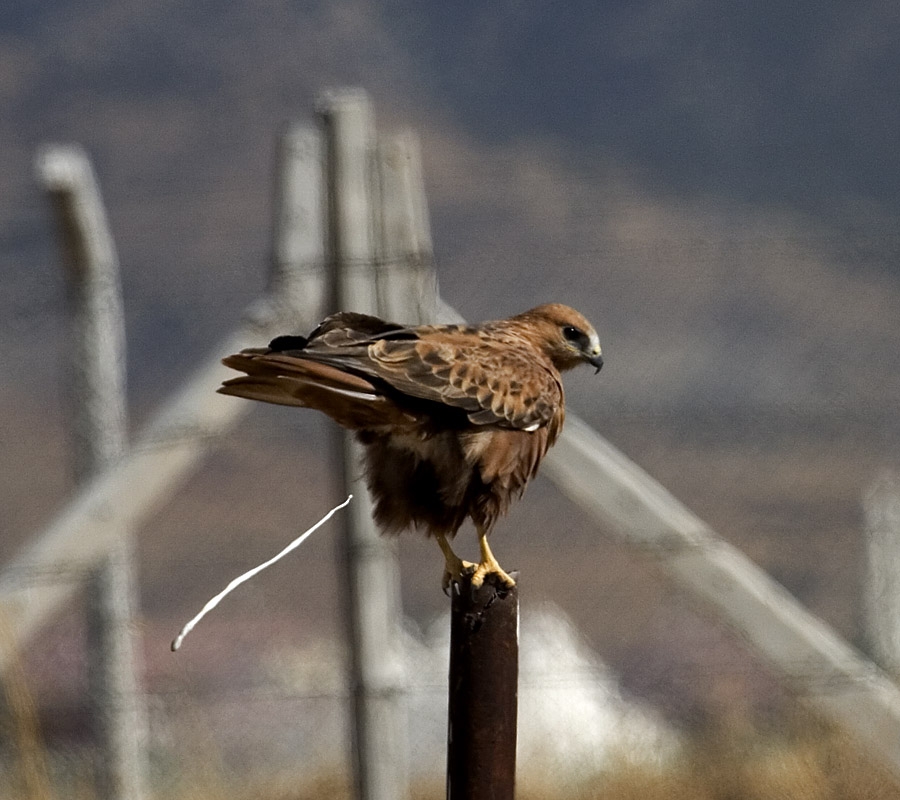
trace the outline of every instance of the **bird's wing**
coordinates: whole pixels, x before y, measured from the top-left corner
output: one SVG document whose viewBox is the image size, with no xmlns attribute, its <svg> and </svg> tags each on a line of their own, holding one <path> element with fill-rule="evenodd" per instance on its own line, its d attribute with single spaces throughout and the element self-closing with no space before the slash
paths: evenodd
<svg viewBox="0 0 900 800">
<path fill-rule="evenodd" d="M 379 394 L 388 388 L 400 394 L 465 410 L 471 423 L 534 431 L 551 423 L 563 405 L 563 394 L 558 372 L 536 351 L 488 336 L 483 330 L 453 326 L 429 326 L 406 328 L 364 315 L 341 313 L 328 318 L 308 337 L 280 337 L 272 342 L 268 351 L 245 351 L 224 361 L 227 365 L 250 374 L 278 375 L 277 399 L 268 398 L 268 402 L 292 403 L 286 388 L 308 382 L 308 375 L 314 365 L 334 368 L 329 375 L 329 388 Z M 245 379 L 238 378 L 226 383 L 237 393 L 238 385 L 247 397 Z M 293 404 L 307 405 L 307 399 Z M 330 413 L 328 406 L 317 406 Z"/>
<path fill-rule="evenodd" d="M 543 360 L 507 343 L 474 336 L 467 340 L 462 337 L 443 337 L 437 332 L 415 340 L 381 339 L 368 347 L 368 355 L 375 375 L 398 391 L 423 399 L 465 409 L 471 422 L 478 425 L 495 425 L 522 430 L 535 430 L 548 424 L 562 406 L 562 388 L 557 375 Z"/>
</svg>

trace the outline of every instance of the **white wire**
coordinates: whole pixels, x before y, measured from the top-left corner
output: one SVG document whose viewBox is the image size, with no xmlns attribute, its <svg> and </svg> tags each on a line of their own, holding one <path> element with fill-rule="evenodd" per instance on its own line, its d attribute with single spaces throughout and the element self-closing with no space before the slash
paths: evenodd
<svg viewBox="0 0 900 800">
<path fill-rule="evenodd" d="M 173 641 L 171 647 L 173 652 L 178 650 L 187 635 L 206 614 L 218 605 L 221 600 L 235 588 L 282 558 L 298 547 L 315 531 L 330 519 L 335 513 L 348 505 L 354 496 L 350 494 L 345 501 L 334 508 L 315 524 L 304 532 L 274 557 L 244 573 L 231 581 L 226 588 L 208 601 L 197 615 L 188 622 Z"/>
</svg>

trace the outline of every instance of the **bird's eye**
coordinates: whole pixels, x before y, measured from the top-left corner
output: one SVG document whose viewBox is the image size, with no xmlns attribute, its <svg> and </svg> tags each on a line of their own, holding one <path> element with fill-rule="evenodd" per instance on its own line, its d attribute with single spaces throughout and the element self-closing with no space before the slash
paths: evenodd
<svg viewBox="0 0 900 800">
<path fill-rule="evenodd" d="M 580 330 L 573 326 L 564 326 L 562 330 L 564 337 L 571 342 L 578 342 L 584 335 Z"/>
</svg>

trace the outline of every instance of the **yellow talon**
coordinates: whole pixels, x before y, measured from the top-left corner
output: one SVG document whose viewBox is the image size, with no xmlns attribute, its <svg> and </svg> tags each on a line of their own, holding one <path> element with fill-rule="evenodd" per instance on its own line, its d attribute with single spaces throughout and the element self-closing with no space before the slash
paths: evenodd
<svg viewBox="0 0 900 800">
<path fill-rule="evenodd" d="M 488 575 L 495 576 L 496 580 L 506 588 L 511 588 L 516 585 L 516 581 L 504 570 L 495 562 L 491 564 L 482 563 L 478 565 L 472 574 L 471 581 L 471 586 L 475 589 L 480 588 Z"/>
<path fill-rule="evenodd" d="M 461 584 L 464 577 L 470 576 L 471 587 L 476 590 L 483 585 L 487 576 L 492 575 L 501 586 L 511 588 L 516 585 L 516 581 L 502 568 L 494 556 L 488 544 L 486 535 L 479 530 L 479 542 L 481 553 L 481 561 L 477 565 L 459 558 L 455 553 L 445 536 L 438 534 L 435 538 L 445 557 L 445 568 L 442 580 L 442 588 L 447 594 L 452 584 Z"/>
<path fill-rule="evenodd" d="M 449 594 L 450 585 L 454 583 L 458 585 L 461 583 L 464 576 L 474 574 L 477 565 L 461 559 L 455 554 L 445 536 L 439 534 L 435 537 L 445 557 L 445 568 L 442 580 L 442 588 L 446 594 Z"/>
<path fill-rule="evenodd" d="M 516 585 L 516 581 L 502 568 L 489 547 L 486 533 L 479 530 L 479 542 L 481 553 L 481 561 L 472 573 L 471 584 L 474 589 L 480 588 L 488 575 L 496 576 L 497 581 L 508 589 Z"/>
</svg>

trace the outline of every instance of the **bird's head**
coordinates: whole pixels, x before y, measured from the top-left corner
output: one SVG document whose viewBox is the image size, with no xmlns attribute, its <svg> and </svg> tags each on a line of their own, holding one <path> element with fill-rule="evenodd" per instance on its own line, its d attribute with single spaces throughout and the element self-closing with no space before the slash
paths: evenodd
<svg viewBox="0 0 900 800">
<path fill-rule="evenodd" d="M 552 303 L 539 306 L 518 316 L 519 319 L 526 319 L 539 332 L 542 347 L 558 370 L 566 370 L 586 362 L 595 367 L 598 373 L 603 364 L 599 339 L 596 331 L 583 315 L 568 306 L 556 303 Z"/>
</svg>

